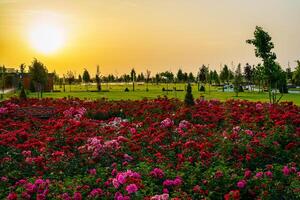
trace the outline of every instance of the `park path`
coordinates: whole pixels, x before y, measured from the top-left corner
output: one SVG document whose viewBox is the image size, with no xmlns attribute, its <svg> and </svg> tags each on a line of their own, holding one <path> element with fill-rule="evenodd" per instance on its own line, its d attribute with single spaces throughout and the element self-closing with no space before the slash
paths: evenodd
<svg viewBox="0 0 300 200">
<path fill-rule="evenodd" d="M 9 89 L 4 89 L 4 93 L 3 92 L 2 88 L 1 90 L 0 88 L 0 94 L 6 94 L 9 93 L 13 92 L 15 89 L 16 88 L 7 88 Z"/>
</svg>

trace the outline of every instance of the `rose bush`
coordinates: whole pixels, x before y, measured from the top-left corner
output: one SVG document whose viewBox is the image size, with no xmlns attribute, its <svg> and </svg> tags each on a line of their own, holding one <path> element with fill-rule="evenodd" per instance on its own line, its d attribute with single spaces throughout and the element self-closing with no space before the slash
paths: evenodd
<svg viewBox="0 0 300 200">
<path fill-rule="evenodd" d="M 197 101 L 194 107 L 186 107 L 180 100 L 159 98 L 154 100 L 130 101 L 85 101 L 77 99 L 31 99 L 24 101 L 13 99 L 0 103 L 0 199 L 102 199 L 196 199 L 300 199 L 299 145 L 300 127 L 300 108 L 290 103 L 282 103 L 278 105 L 257 102 L 239 101 L 220 102 L 215 100 L 207 101 Z M 20 112 L 21 108 L 48 107 L 54 108 L 53 114 L 47 119 L 40 119 L 35 115 Z"/>
</svg>

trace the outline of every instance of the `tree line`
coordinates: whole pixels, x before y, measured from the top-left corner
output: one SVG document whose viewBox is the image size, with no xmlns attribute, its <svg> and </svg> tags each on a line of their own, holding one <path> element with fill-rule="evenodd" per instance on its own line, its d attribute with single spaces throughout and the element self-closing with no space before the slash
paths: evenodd
<svg viewBox="0 0 300 200">
<path fill-rule="evenodd" d="M 59 84 L 64 86 L 64 92 L 66 84 L 70 85 L 70 91 L 71 89 L 71 85 L 77 83 L 84 83 L 87 85 L 92 82 L 97 83 L 97 90 L 102 91 L 101 83 L 106 82 L 132 82 L 132 90 L 135 91 L 135 82 L 146 82 L 148 92 L 148 84 L 171 83 L 197 83 L 199 91 L 205 91 L 205 86 L 218 85 L 216 86 L 228 85 L 232 85 L 237 96 L 239 92 L 243 90 L 242 86 L 246 86 L 251 90 L 253 89 L 252 85 L 257 85 L 259 91 L 267 90 L 269 94 L 270 102 L 278 102 L 282 96 L 277 96 L 278 93 L 287 93 L 288 89 L 288 84 L 299 86 L 300 84 L 300 60 L 296 61 L 296 66 L 293 72 L 289 66 L 285 71 L 282 68 L 276 60 L 276 54 L 272 50 L 274 47 L 271 36 L 260 27 L 256 27 L 254 34 L 254 38 L 246 41 L 249 44 L 254 45 L 255 49 L 255 55 L 262 59 L 262 63 L 255 65 L 251 65 L 247 63 L 243 66 L 240 64 L 234 67 L 234 66 L 223 65 L 219 73 L 215 70 L 209 68 L 209 66 L 203 65 L 199 68 L 196 75 L 191 72 L 184 72 L 181 68 L 175 74 L 170 71 L 159 72 L 151 76 L 151 71 L 147 69 L 145 73 L 141 72 L 137 73 L 133 67 L 127 75 L 126 73 L 120 76 L 111 74 L 107 75 L 108 76 L 101 75 L 99 65 L 97 68 L 95 77 L 92 77 L 87 69 L 85 68 L 82 73 L 77 76 L 75 72 L 69 70 L 61 77 L 58 76 L 55 71 L 53 72 L 55 84 Z M 36 59 L 34 59 L 28 69 L 28 73 L 31 75 L 30 90 L 33 91 L 38 91 L 42 93 L 43 89 L 47 83 L 48 73 L 47 67 L 41 62 Z M 6 69 L 4 65 L 0 69 L 0 74 L 2 79 L 1 83 L 2 90 L 5 86 L 5 79 Z M 25 71 L 26 65 L 21 64 L 19 70 L 22 75 Z"/>
</svg>

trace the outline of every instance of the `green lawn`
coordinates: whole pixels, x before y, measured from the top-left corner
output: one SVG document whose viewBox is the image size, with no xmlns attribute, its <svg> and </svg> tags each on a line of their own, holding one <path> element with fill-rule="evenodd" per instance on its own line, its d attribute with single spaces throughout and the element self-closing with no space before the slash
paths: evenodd
<svg viewBox="0 0 300 200">
<path fill-rule="evenodd" d="M 135 92 L 132 91 L 132 85 L 128 84 L 124 85 L 112 85 L 103 83 L 102 86 L 102 90 L 110 90 L 106 92 L 96 92 L 96 85 L 91 85 L 87 87 L 83 85 L 71 85 L 71 92 L 68 84 L 65 88 L 65 92 L 59 86 L 55 86 L 54 90 L 59 90 L 62 92 L 52 92 L 44 93 L 43 97 L 57 98 L 70 97 L 77 97 L 83 99 L 90 99 L 92 100 L 102 98 L 106 98 L 110 100 L 137 100 L 145 98 L 152 99 L 165 96 L 169 98 L 178 98 L 183 100 L 185 95 L 185 91 L 162 91 L 162 88 L 171 89 L 175 86 L 177 90 L 185 90 L 185 84 L 161 84 L 157 85 L 153 84 L 148 84 L 149 92 L 146 91 L 146 85 L 142 84 L 135 84 Z M 193 92 L 194 98 L 199 98 L 202 94 L 205 99 L 218 99 L 224 101 L 230 99 L 242 99 L 252 101 L 269 101 L 267 93 L 263 93 L 253 92 L 246 91 L 242 93 L 239 93 L 239 97 L 235 97 L 235 93 L 231 92 L 226 92 L 218 91 L 218 88 L 214 87 L 210 87 L 210 92 L 208 85 L 206 88 L 207 92 L 197 92 L 197 85 L 193 83 Z M 300 94 L 284 94 L 281 101 L 291 101 L 300 106 Z M 28 97 L 37 97 L 37 93 L 28 93 Z M 4 97 L 8 98 L 17 94 L 9 94 Z M 126 87 L 131 91 L 128 92 L 124 92 Z"/>
</svg>

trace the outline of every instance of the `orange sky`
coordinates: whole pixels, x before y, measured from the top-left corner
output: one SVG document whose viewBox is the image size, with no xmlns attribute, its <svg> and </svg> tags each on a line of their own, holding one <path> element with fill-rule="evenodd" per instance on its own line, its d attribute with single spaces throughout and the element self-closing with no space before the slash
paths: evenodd
<svg viewBox="0 0 300 200">
<path fill-rule="evenodd" d="M 279 62 L 286 67 L 289 60 L 293 68 L 296 59 L 300 59 L 300 11 L 300 1 L 296 0 L 209 0 L 108 0 L 91 1 L 87 0 L 56 0 L 0 0 L 0 63 L 10 67 L 15 67 L 22 63 L 30 64 L 34 56 L 44 63 L 50 71 L 55 70 L 61 75 L 69 70 L 75 71 L 77 75 L 87 68 L 93 75 L 96 70 L 96 64 L 100 65 L 101 73 L 105 75 L 111 73 L 118 75 L 129 72 L 133 66 L 137 72 L 144 72 L 149 68 L 153 74 L 159 71 L 168 70 L 177 71 L 179 67 L 186 71 L 196 72 L 199 66 L 203 64 L 209 64 L 211 68 L 219 70 L 220 63 L 235 64 L 249 62 L 254 65 L 260 61 L 255 58 L 253 47 L 245 43 L 245 40 L 253 37 L 253 32 L 256 25 L 262 26 L 273 37 Z M 32 33 L 38 29 L 46 29 L 49 25 L 53 25 L 63 32 L 64 40 L 60 44 L 58 49 L 50 53 L 45 53 L 36 48 L 33 44 L 41 40 L 34 41 L 38 36 Z"/>
</svg>

